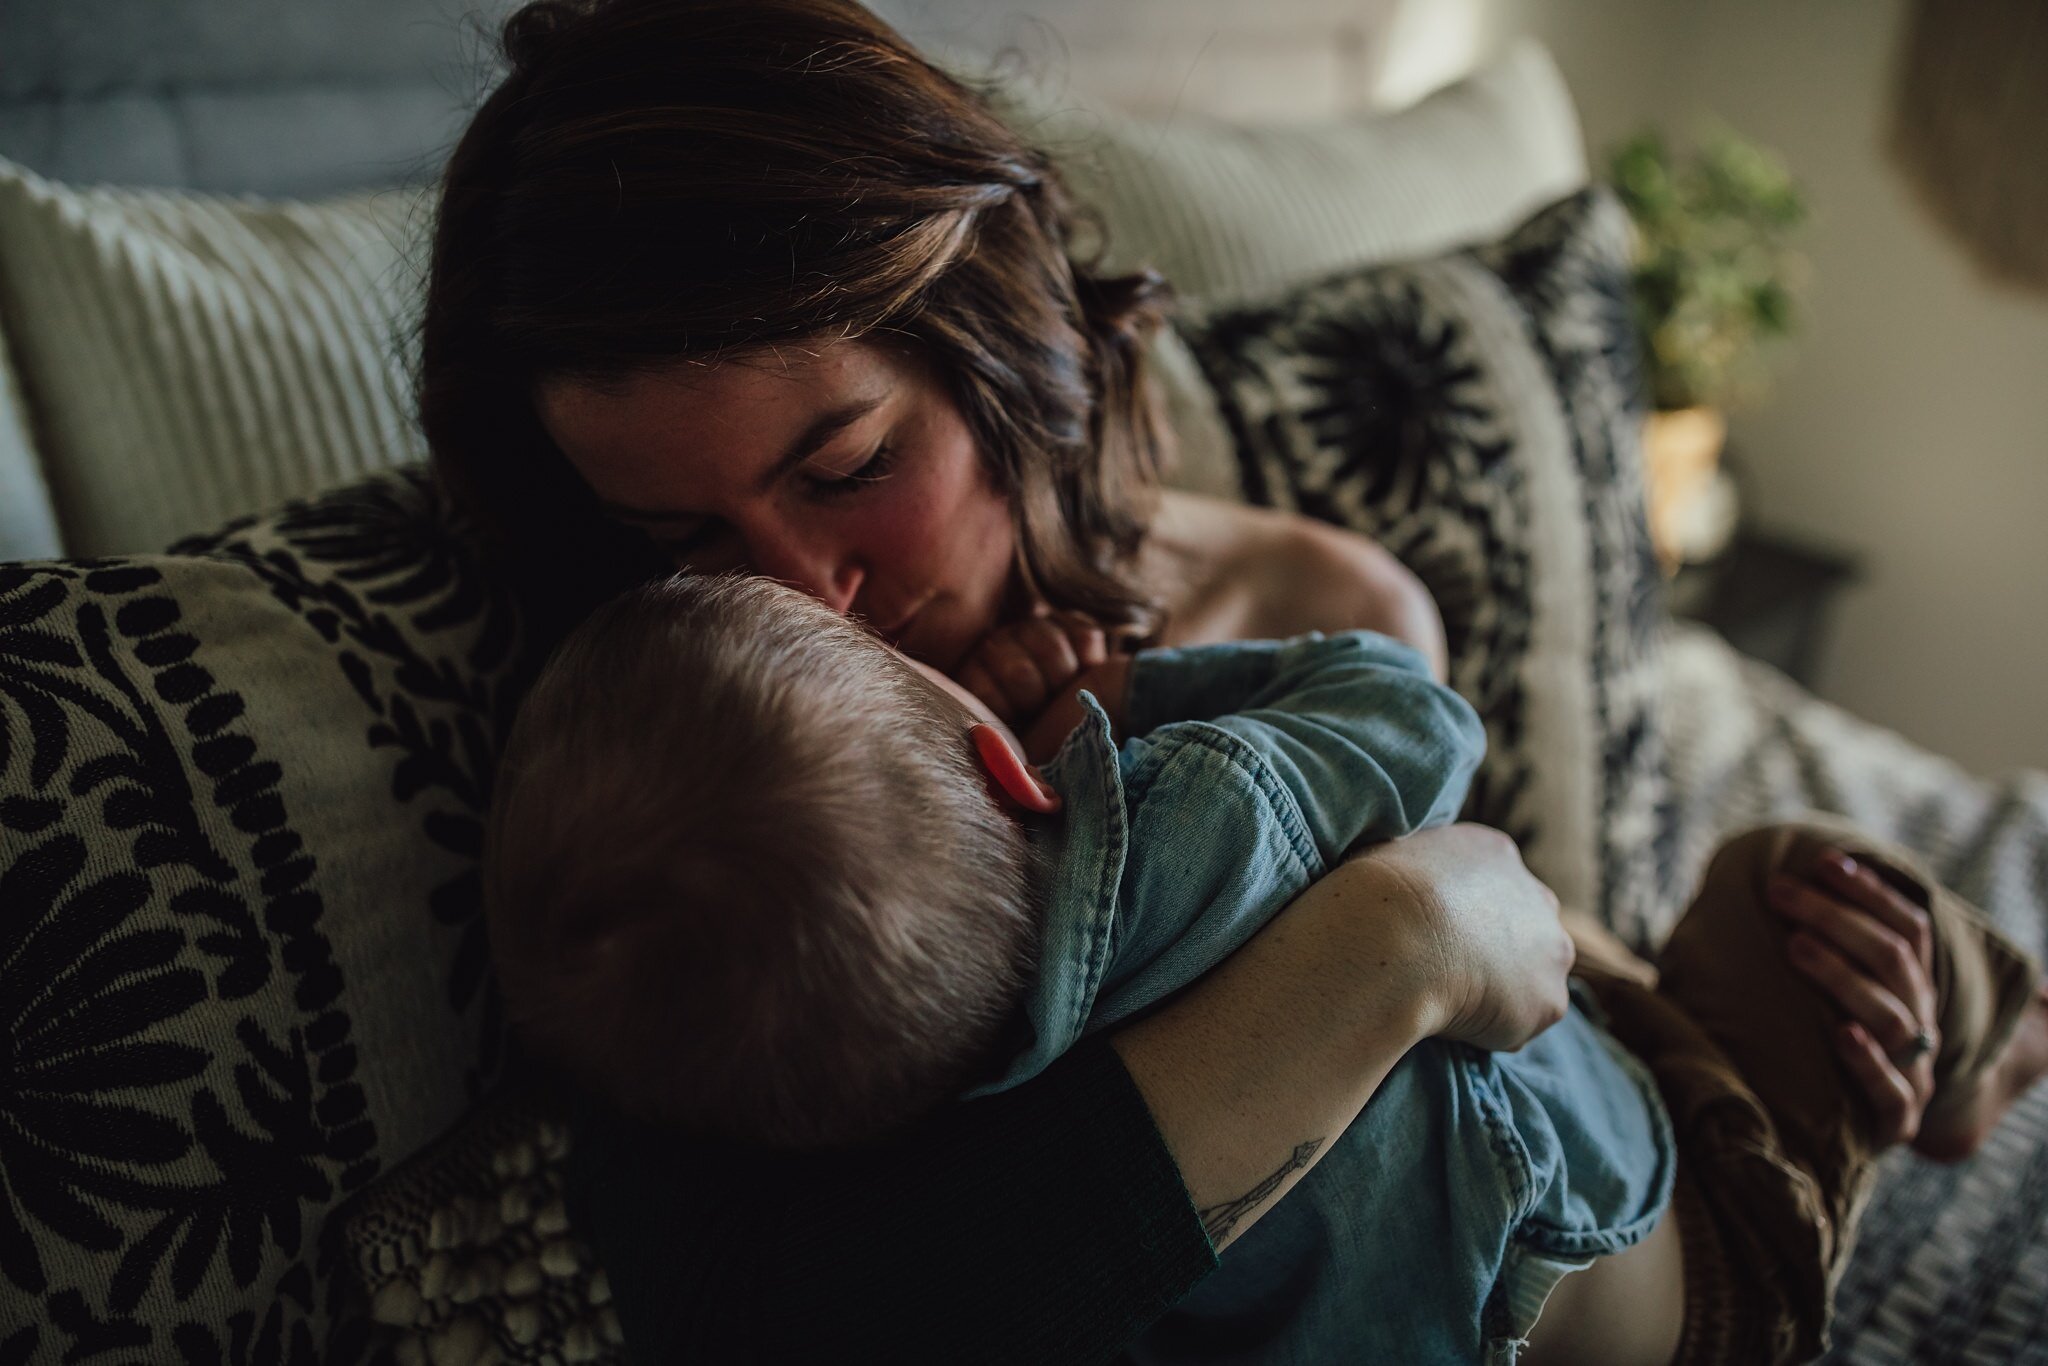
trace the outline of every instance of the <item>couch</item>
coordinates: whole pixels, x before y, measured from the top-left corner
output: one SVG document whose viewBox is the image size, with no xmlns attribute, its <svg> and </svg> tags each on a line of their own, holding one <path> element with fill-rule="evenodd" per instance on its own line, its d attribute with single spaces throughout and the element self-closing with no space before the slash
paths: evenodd
<svg viewBox="0 0 2048 1366">
<path fill-rule="evenodd" d="M 483 567 L 475 534 L 422 473 L 404 402 L 404 336 L 422 208 L 403 180 L 431 166 L 473 88 L 459 30 L 400 0 L 308 7 L 282 29 L 252 0 L 161 7 L 100 1 L 0 15 L 0 399 L 0 1028 L 0 1361 L 615 1360 L 622 1347 L 603 1268 L 560 1202 L 567 1130 L 533 1092 L 506 1090 L 507 1044 L 483 941 L 474 861 L 497 747 L 536 659 L 517 601 Z M 1115 249 L 1167 260 L 1191 304 L 1156 356 L 1182 445 L 1182 485 L 1295 506 L 1382 530 L 1447 603 L 1467 691 L 1482 695 L 1500 765 L 1481 801 L 1564 896 L 1652 946 L 1719 837 L 1758 820 L 1826 809 L 1914 847 L 2030 948 L 2048 947 L 2048 777 L 1986 782 L 1830 706 L 1663 612 L 1645 563 L 1624 356 L 1586 337 L 1606 294 L 1576 268 L 1615 250 L 1612 207 L 1570 192 L 1586 175 L 1568 100 L 1544 53 L 1530 47 L 1409 114 L 1266 134 L 1136 123 L 1039 92 L 1010 111 L 1063 156 L 1083 195 L 1102 205 Z M 1892 1160 L 1842 1294 L 1835 1360 L 2048 1361 L 2048 1091 L 2037 1091 L 1969 1164 Z M 1497 309 L 1494 418 L 1521 436 L 1515 561 L 1529 608 L 1513 622 L 1460 588 L 1464 528 L 1508 526 L 1499 508 L 1350 506 L 1321 453 L 1378 438 L 1373 426 L 1303 440 L 1304 329 L 1351 297 L 1377 323 L 1345 345 L 1382 346 L 1422 301 L 1421 339 L 1441 344 L 1443 308 Z M 1559 250 L 1560 222 L 1592 244 L 1593 259 Z"/>
</svg>

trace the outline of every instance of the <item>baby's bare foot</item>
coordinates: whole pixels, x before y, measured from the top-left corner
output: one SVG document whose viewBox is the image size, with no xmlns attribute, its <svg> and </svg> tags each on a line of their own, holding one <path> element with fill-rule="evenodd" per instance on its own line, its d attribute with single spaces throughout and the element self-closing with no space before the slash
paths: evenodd
<svg viewBox="0 0 2048 1366">
<path fill-rule="evenodd" d="M 1937 1162 L 1955 1162 L 1972 1155 L 1984 1142 L 2011 1106 L 2048 1072 L 2048 983 L 2041 984 L 2003 1052 L 1980 1076 L 1968 1096 L 1941 1097 L 1938 1109 L 1929 1113 L 1912 1145 L 1917 1152 Z"/>
</svg>

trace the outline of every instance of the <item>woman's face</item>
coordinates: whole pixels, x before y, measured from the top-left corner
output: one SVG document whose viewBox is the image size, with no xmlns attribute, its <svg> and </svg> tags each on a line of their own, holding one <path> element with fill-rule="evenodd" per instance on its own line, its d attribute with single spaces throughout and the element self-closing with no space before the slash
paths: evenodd
<svg viewBox="0 0 2048 1366">
<path fill-rule="evenodd" d="M 783 345 L 709 367 L 685 363 L 606 386 L 567 379 L 542 383 L 535 401 L 543 426 L 613 518 L 648 533 L 682 569 L 703 572 L 742 569 L 787 582 L 843 613 L 856 614 L 905 653 L 950 670 L 1002 615 L 1016 555 L 1010 507 L 989 483 L 968 426 L 928 361 L 910 349 L 862 342 Z"/>
</svg>

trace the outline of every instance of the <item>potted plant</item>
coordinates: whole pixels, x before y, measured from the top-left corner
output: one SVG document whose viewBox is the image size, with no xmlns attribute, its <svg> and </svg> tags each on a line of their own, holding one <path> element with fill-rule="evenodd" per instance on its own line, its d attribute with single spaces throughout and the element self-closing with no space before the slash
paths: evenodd
<svg viewBox="0 0 2048 1366">
<path fill-rule="evenodd" d="M 1773 344 L 1790 333 L 1795 321 L 1794 301 L 1804 264 L 1789 243 L 1807 214 L 1802 194 L 1783 163 L 1773 154 L 1726 129 L 1714 129 L 1689 152 L 1678 153 L 1655 131 L 1644 132 L 1615 149 L 1608 164 L 1612 184 L 1634 220 L 1639 241 L 1631 294 L 1644 344 L 1645 368 L 1653 409 L 1644 440 L 1652 535 L 1667 570 L 1719 547 L 1703 544 L 1732 530 L 1732 490 L 1718 470 L 1728 408 L 1756 398 L 1764 388 Z M 1717 492 L 1726 515 L 1712 515 Z"/>
</svg>

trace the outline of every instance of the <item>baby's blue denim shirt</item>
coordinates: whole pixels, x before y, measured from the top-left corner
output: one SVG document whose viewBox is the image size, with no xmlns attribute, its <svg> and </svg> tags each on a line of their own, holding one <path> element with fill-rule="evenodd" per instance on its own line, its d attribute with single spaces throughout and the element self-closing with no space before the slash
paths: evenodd
<svg viewBox="0 0 2048 1366">
<path fill-rule="evenodd" d="M 1467 703 L 1432 679 L 1415 650 L 1372 632 L 1142 652 L 1133 663 L 1121 746 L 1097 701 L 1044 772 L 1064 800 L 1061 816 L 1035 833 L 1045 880 L 1039 968 L 1024 1005 L 1035 1038 L 985 1094 L 1033 1077 L 1080 1038 L 1145 1010 L 1213 968 L 1355 845 L 1398 837 L 1455 818 L 1484 747 L 1483 728 Z M 1139 1342 L 1140 1362 L 1508 1362 L 1558 1277 L 1646 1236 L 1668 1203 L 1674 1162 L 1671 1129 L 1647 1072 L 1577 1009 L 1518 1054 L 1493 1054 L 1437 1040 L 1413 1049 L 1295 1190 L 1230 1246 L 1217 1271 Z"/>
</svg>

